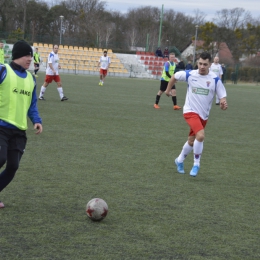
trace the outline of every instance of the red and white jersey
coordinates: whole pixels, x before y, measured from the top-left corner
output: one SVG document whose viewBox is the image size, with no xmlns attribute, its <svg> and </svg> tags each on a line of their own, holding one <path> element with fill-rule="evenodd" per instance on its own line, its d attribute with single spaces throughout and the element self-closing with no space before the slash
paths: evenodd
<svg viewBox="0 0 260 260">
<path fill-rule="evenodd" d="M 59 57 L 57 53 L 56 55 L 53 51 L 49 54 L 48 59 L 46 71 L 46 75 L 54 75 L 52 70 L 49 66 L 49 64 L 52 64 L 53 67 L 56 72 L 56 75 L 59 75 Z"/>
<path fill-rule="evenodd" d="M 221 80 L 216 76 L 214 72 L 210 71 L 207 75 L 200 75 L 198 70 L 194 70 L 190 71 L 180 71 L 174 74 L 175 79 L 178 81 L 187 81 L 188 85 L 186 97 L 185 102 L 183 109 L 183 113 L 193 112 L 198 114 L 204 121 L 208 119 L 214 96 L 216 94 L 220 99 L 226 97 L 226 90 Z"/>
<path fill-rule="evenodd" d="M 222 74 L 223 76 L 223 73 L 222 66 L 219 64 L 212 63 L 210 67 L 210 70 L 216 74 L 220 79 Z"/>
<path fill-rule="evenodd" d="M 109 66 L 109 65 L 111 62 L 110 57 L 106 56 L 105 58 L 105 56 L 101 56 L 99 61 L 100 63 L 100 68 L 104 70 L 107 70 Z"/>
</svg>

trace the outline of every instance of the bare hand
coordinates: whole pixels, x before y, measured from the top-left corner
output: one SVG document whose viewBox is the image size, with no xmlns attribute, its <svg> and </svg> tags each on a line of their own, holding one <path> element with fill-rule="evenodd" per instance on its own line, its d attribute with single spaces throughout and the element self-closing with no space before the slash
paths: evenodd
<svg viewBox="0 0 260 260">
<path fill-rule="evenodd" d="M 165 93 L 168 97 L 172 96 L 172 95 L 171 91 L 167 91 L 166 89 Z"/>
<path fill-rule="evenodd" d="M 228 107 L 228 105 L 226 101 L 222 101 L 221 103 L 220 101 L 220 107 L 222 110 L 226 110 Z"/>
<path fill-rule="evenodd" d="M 34 129 L 36 130 L 35 134 L 39 134 L 43 132 L 42 131 L 43 129 L 41 124 L 40 123 L 36 123 L 35 125 L 34 123 Z"/>
</svg>

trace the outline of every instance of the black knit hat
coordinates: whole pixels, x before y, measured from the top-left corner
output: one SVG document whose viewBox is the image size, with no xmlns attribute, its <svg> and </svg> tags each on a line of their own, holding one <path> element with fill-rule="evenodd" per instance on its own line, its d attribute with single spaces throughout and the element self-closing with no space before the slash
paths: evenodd
<svg viewBox="0 0 260 260">
<path fill-rule="evenodd" d="M 12 50 L 12 60 L 18 59 L 24 56 L 31 55 L 32 58 L 33 54 L 33 51 L 31 47 L 28 43 L 23 40 L 20 40 L 15 43 Z"/>
</svg>

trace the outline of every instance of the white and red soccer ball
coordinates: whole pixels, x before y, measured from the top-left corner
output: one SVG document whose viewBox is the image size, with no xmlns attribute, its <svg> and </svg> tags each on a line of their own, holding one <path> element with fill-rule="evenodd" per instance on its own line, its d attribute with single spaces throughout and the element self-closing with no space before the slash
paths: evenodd
<svg viewBox="0 0 260 260">
<path fill-rule="evenodd" d="M 87 215 L 91 220 L 96 221 L 100 221 L 104 219 L 107 215 L 108 211 L 108 206 L 106 202 L 103 199 L 99 198 L 94 198 L 89 201 L 86 206 L 86 211 Z"/>
</svg>

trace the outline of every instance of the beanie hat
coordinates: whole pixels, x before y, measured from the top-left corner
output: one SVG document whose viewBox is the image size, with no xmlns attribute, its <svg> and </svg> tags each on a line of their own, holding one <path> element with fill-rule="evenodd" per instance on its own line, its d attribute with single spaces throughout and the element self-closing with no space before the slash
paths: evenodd
<svg viewBox="0 0 260 260">
<path fill-rule="evenodd" d="M 18 59 L 24 56 L 30 55 L 31 57 L 33 56 L 33 52 L 31 47 L 28 43 L 23 40 L 20 40 L 15 43 L 12 50 L 12 60 Z"/>
</svg>

